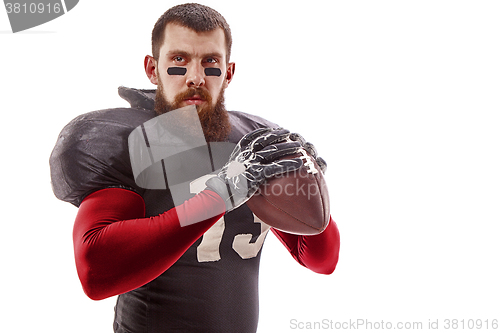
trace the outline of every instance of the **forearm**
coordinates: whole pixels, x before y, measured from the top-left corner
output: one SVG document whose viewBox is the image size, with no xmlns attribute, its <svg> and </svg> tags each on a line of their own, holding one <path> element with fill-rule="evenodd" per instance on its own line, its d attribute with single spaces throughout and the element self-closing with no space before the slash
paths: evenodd
<svg viewBox="0 0 500 333">
<path fill-rule="evenodd" d="M 321 234 L 312 236 L 302 236 L 290 234 L 273 228 L 271 230 L 285 246 L 297 262 L 311 270 L 317 273 L 326 274 L 331 274 L 335 269 L 338 261 L 340 242 L 340 238 L 338 229 L 336 224 L 330 217 L 329 225 Z"/>
<path fill-rule="evenodd" d="M 144 218 L 144 203 L 142 198 L 133 192 L 121 189 L 106 189 L 91 194 L 82 203 L 76 218 L 73 236 L 77 270 L 85 292 L 91 299 L 102 299 L 129 291 L 144 285 L 159 276 L 179 259 L 189 247 L 211 227 L 224 214 L 225 206 L 221 198 L 211 191 L 204 191 L 185 203 L 158 216 L 148 218 Z M 179 223 L 179 218 L 199 222 L 182 228 Z"/>
</svg>

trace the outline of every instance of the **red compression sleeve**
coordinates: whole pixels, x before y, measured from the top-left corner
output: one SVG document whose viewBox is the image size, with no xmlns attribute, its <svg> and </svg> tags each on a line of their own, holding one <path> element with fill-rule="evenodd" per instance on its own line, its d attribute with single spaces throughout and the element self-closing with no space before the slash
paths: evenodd
<svg viewBox="0 0 500 333">
<path fill-rule="evenodd" d="M 311 270 L 317 273 L 326 274 L 331 274 L 335 269 L 338 261 L 340 242 L 339 232 L 336 224 L 330 216 L 329 226 L 320 234 L 312 236 L 301 236 L 291 234 L 271 228 L 273 232 L 288 250 L 297 262 Z"/>
<path fill-rule="evenodd" d="M 225 202 L 214 192 L 206 190 L 179 206 L 155 217 L 145 218 L 145 205 L 141 196 L 131 191 L 117 188 L 109 188 L 92 193 L 84 199 L 77 213 L 73 233 L 76 266 L 84 291 L 91 299 L 98 300 L 130 291 L 147 283 L 159 276 L 180 258 L 188 248 L 212 226 L 225 212 Z M 179 222 L 179 217 L 186 221 L 199 222 L 181 228 Z"/>
</svg>

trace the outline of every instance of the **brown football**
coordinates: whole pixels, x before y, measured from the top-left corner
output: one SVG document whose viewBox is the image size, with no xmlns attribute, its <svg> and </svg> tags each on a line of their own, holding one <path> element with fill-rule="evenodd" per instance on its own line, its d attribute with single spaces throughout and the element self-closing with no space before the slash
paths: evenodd
<svg viewBox="0 0 500 333">
<path fill-rule="evenodd" d="M 257 217 L 270 226 L 279 230 L 299 235 L 315 235 L 320 233 L 327 227 L 330 216 L 330 206 L 327 186 L 322 172 L 314 159 L 306 151 L 301 149 L 298 154 L 285 157 L 289 158 L 300 157 L 304 163 L 302 167 L 295 171 L 283 174 L 267 180 L 259 189 L 254 196 L 247 201 L 247 205 Z"/>
</svg>

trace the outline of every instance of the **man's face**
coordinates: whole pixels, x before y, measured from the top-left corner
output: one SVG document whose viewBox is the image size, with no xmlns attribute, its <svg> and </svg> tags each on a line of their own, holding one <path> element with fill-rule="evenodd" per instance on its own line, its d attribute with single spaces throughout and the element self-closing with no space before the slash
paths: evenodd
<svg viewBox="0 0 500 333">
<path fill-rule="evenodd" d="M 221 139 L 227 134 L 229 127 L 226 111 L 224 105 L 224 91 L 230 82 L 234 72 L 234 63 L 227 64 L 225 37 L 221 28 L 212 31 L 199 33 L 188 28 L 175 24 L 167 24 L 164 42 L 160 49 L 158 62 L 148 55 L 145 60 L 145 66 L 146 72 L 151 82 L 158 85 L 155 107 L 156 111 L 161 114 L 171 110 L 190 105 L 196 105 L 207 139 L 216 140 Z M 171 75 L 167 72 L 170 67 L 182 67 L 186 69 L 185 75 Z M 217 68 L 221 70 L 221 76 L 207 76 L 204 68 Z M 207 135 L 207 131 L 213 133 Z"/>
<path fill-rule="evenodd" d="M 159 58 L 156 64 L 156 73 L 157 81 L 152 83 L 161 84 L 165 100 L 170 104 L 181 107 L 193 104 L 199 106 L 209 106 L 214 107 L 220 96 L 231 80 L 234 69 L 234 64 L 227 64 L 225 37 L 221 28 L 212 31 L 199 33 L 188 28 L 175 24 L 167 24 L 164 41 L 159 53 Z M 169 75 L 167 71 L 169 67 L 183 67 L 187 69 L 186 75 Z M 221 69 L 222 76 L 206 76 L 204 70 L 209 67 Z M 198 88 L 201 93 L 185 97 L 180 101 L 175 98 L 186 93 L 191 88 Z"/>
</svg>

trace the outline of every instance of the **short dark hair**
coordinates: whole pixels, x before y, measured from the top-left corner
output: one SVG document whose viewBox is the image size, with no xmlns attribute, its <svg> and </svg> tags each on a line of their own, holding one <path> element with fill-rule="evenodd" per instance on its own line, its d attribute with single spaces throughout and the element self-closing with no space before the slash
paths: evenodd
<svg viewBox="0 0 500 333">
<path fill-rule="evenodd" d="M 168 23 L 175 23 L 193 30 L 197 32 L 205 32 L 212 31 L 218 28 L 222 28 L 225 36 L 227 57 L 227 62 L 229 62 L 232 42 L 230 27 L 222 15 L 213 9 L 207 6 L 194 3 L 189 3 L 175 6 L 166 11 L 158 20 L 155 25 L 152 32 L 152 50 L 154 59 L 159 60 L 159 52 L 165 37 L 165 31 Z"/>
</svg>

